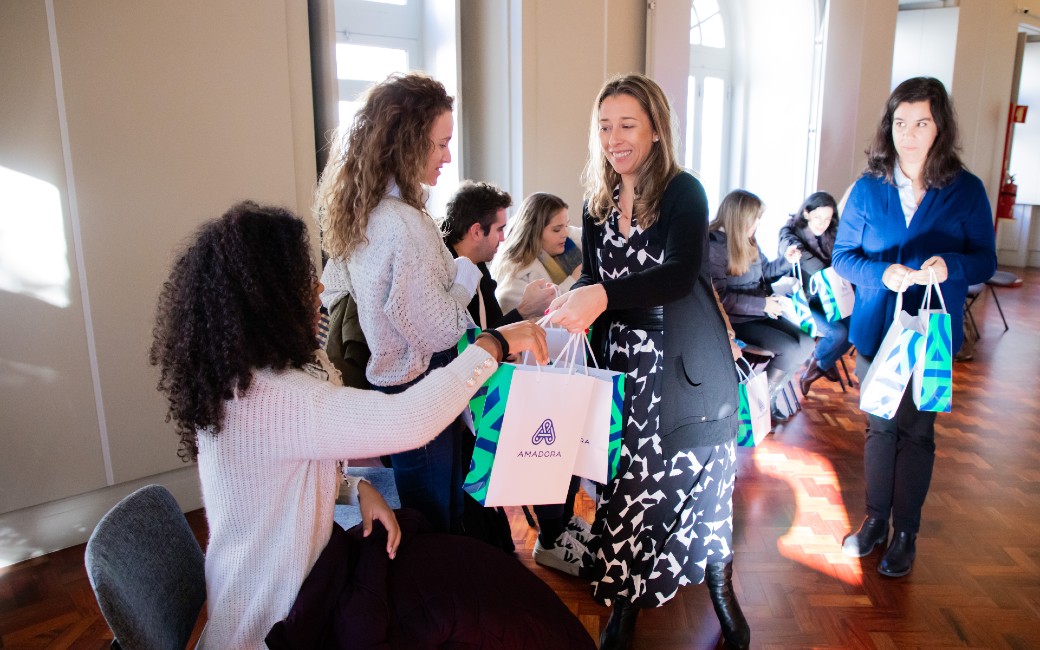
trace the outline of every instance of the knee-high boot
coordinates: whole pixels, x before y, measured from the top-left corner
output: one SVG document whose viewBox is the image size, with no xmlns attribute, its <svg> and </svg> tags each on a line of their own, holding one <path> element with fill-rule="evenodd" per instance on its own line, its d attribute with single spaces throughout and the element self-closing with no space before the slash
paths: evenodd
<svg viewBox="0 0 1040 650">
<path fill-rule="evenodd" d="M 630 647 L 639 608 L 628 601 L 618 599 L 615 604 L 610 617 L 600 636 L 600 650 L 625 650 Z"/>
<path fill-rule="evenodd" d="M 744 649 L 749 648 L 750 638 L 750 628 L 735 597 L 732 585 L 732 562 L 707 563 L 705 571 L 705 579 L 714 608 L 721 625 L 723 637 L 728 645 L 733 648 Z"/>
</svg>

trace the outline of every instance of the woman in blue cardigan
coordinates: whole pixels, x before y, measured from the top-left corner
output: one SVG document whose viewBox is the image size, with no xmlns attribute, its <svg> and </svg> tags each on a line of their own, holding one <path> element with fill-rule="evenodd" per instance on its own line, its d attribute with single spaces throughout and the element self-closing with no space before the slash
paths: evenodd
<svg viewBox="0 0 1040 650">
<path fill-rule="evenodd" d="M 989 279 L 997 268 L 992 213 L 982 181 L 966 170 L 958 156 L 957 129 L 950 99 L 940 80 L 920 77 L 904 81 L 893 92 L 869 149 L 867 170 L 852 188 L 837 235 L 832 260 L 837 272 L 857 286 L 849 338 L 857 348 L 857 374 L 863 379 L 892 321 L 897 292 L 904 291 L 903 308 L 913 315 L 917 309 L 932 271 L 939 282 L 952 322 L 953 354 L 962 343 L 963 306 L 968 286 Z M 885 576 L 898 577 L 908 574 L 915 556 L 915 542 L 934 464 L 934 412 L 918 412 L 908 389 L 891 420 L 869 414 L 864 453 L 866 488 L 866 517 L 859 530 L 844 539 L 843 554 L 862 558 L 887 540 L 890 516 L 894 533 L 877 569 Z"/>
</svg>

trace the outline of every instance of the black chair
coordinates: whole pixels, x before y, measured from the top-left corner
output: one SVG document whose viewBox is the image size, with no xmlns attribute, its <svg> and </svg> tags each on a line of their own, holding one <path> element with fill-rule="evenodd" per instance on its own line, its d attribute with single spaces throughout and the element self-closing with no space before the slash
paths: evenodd
<svg viewBox="0 0 1040 650">
<path fill-rule="evenodd" d="M 994 287 L 1014 288 L 1021 287 L 1023 283 L 1023 279 L 1010 272 L 997 270 L 991 278 L 984 283 L 969 286 L 965 304 L 965 310 L 968 321 L 976 339 L 980 338 L 981 334 L 974 316 L 972 309 L 974 305 L 981 296 L 986 288 L 988 288 L 1003 322 L 1005 332 L 1009 330 L 1009 326 Z"/>
</svg>

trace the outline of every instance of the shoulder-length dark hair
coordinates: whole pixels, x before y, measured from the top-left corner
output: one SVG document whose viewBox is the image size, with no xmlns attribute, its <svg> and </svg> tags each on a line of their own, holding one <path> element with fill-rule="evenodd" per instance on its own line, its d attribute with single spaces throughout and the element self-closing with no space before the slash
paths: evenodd
<svg viewBox="0 0 1040 650">
<path fill-rule="evenodd" d="M 823 207 L 831 207 L 834 212 L 830 223 L 825 233 L 836 233 L 839 221 L 839 212 L 837 203 L 833 196 L 826 192 L 815 192 L 806 198 L 796 213 L 790 215 L 795 226 L 799 228 L 805 228 L 809 225 L 806 215 L 816 209 Z"/>
<path fill-rule="evenodd" d="M 420 212 L 426 211 L 422 182 L 428 159 L 435 145 L 429 136 L 435 120 L 444 113 L 453 111 L 453 99 L 442 84 L 424 73 L 414 72 L 406 74 L 395 74 L 369 89 L 351 124 L 339 126 L 327 165 L 320 178 L 314 206 L 323 235 L 322 247 L 331 258 L 346 258 L 364 241 L 369 215 L 383 198 L 391 181 L 396 181 L 403 201 Z"/>
<path fill-rule="evenodd" d="M 937 135 L 928 153 L 922 172 L 922 178 L 925 188 L 941 188 L 947 183 L 964 167 L 959 155 L 959 136 L 952 102 L 942 82 L 932 77 L 915 77 L 902 82 L 893 91 L 886 104 L 885 110 L 871 143 L 866 152 L 868 159 L 866 172 L 894 184 L 894 169 L 897 159 L 892 133 L 894 112 L 900 104 L 928 101 L 937 131 Z"/>
<path fill-rule="evenodd" d="M 172 420 L 181 439 L 179 455 L 186 461 L 198 458 L 197 431 L 206 429 L 215 434 L 222 429 L 225 401 L 248 390 L 255 369 L 299 367 L 309 361 L 317 348 L 315 290 L 317 281 L 310 255 L 309 240 L 305 224 L 288 210 L 245 202 L 237 204 L 219 218 L 203 224 L 185 250 L 178 256 L 158 298 L 149 362 L 160 369 L 158 388 L 170 402 L 166 421 Z"/>
<path fill-rule="evenodd" d="M 597 223 L 604 223 L 614 205 L 613 190 L 620 180 L 620 176 L 613 168 L 602 149 L 599 137 L 599 112 L 604 100 L 615 95 L 628 95 L 636 100 L 649 119 L 651 130 L 659 136 L 637 176 L 633 216 L 642 229 L 649 228 L 657 220 L 660 200 L 668 184 L 681 170 L 675 153 L 673 115 L 665 93 L 657 83 L 648 77 L 637 73 L 612 78 L 602 88 L 593 105 L 590 123 L 589 155 L 582 176 L 589 213 Z"/>
</svg>

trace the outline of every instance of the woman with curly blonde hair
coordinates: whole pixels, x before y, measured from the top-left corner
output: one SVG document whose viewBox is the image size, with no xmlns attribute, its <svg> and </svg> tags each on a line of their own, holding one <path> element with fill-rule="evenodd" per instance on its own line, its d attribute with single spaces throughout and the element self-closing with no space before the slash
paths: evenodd
<svg viewBox="0 0 1040 650">
<path fill-rule="evenodd" d="M 390 393 L 399 392 L 429 372 L 448 363 L 455 356 L 454 347 L 472 322 L 467 309 L 482 274 L 465 256 L 454 260 L 443 242 L 437 225 L 426 209 L 426 186 L 436 185 L 442 166 L 452 161 L 448 146 L 453 134 L 452 100 L 441 83 L 422 73 L 396 74 L 370 88 L 352 123 L 338 134 L 330 160 L 319 183 L 316 209 L 323 234 L 323 246 L 330 259 L 322 278 L 326 288 L 322 301 L 330 308 L 349 292 L 357 304 L 359 320 L 371 352 L 365 375 L 375 389 Z M 421 511 L 439 531 L 461 530 L 463 460 L 459 452 L 460 423 L 454 423 L 424 448 L 390 456 L 403 505 Z"/>
</svg>

